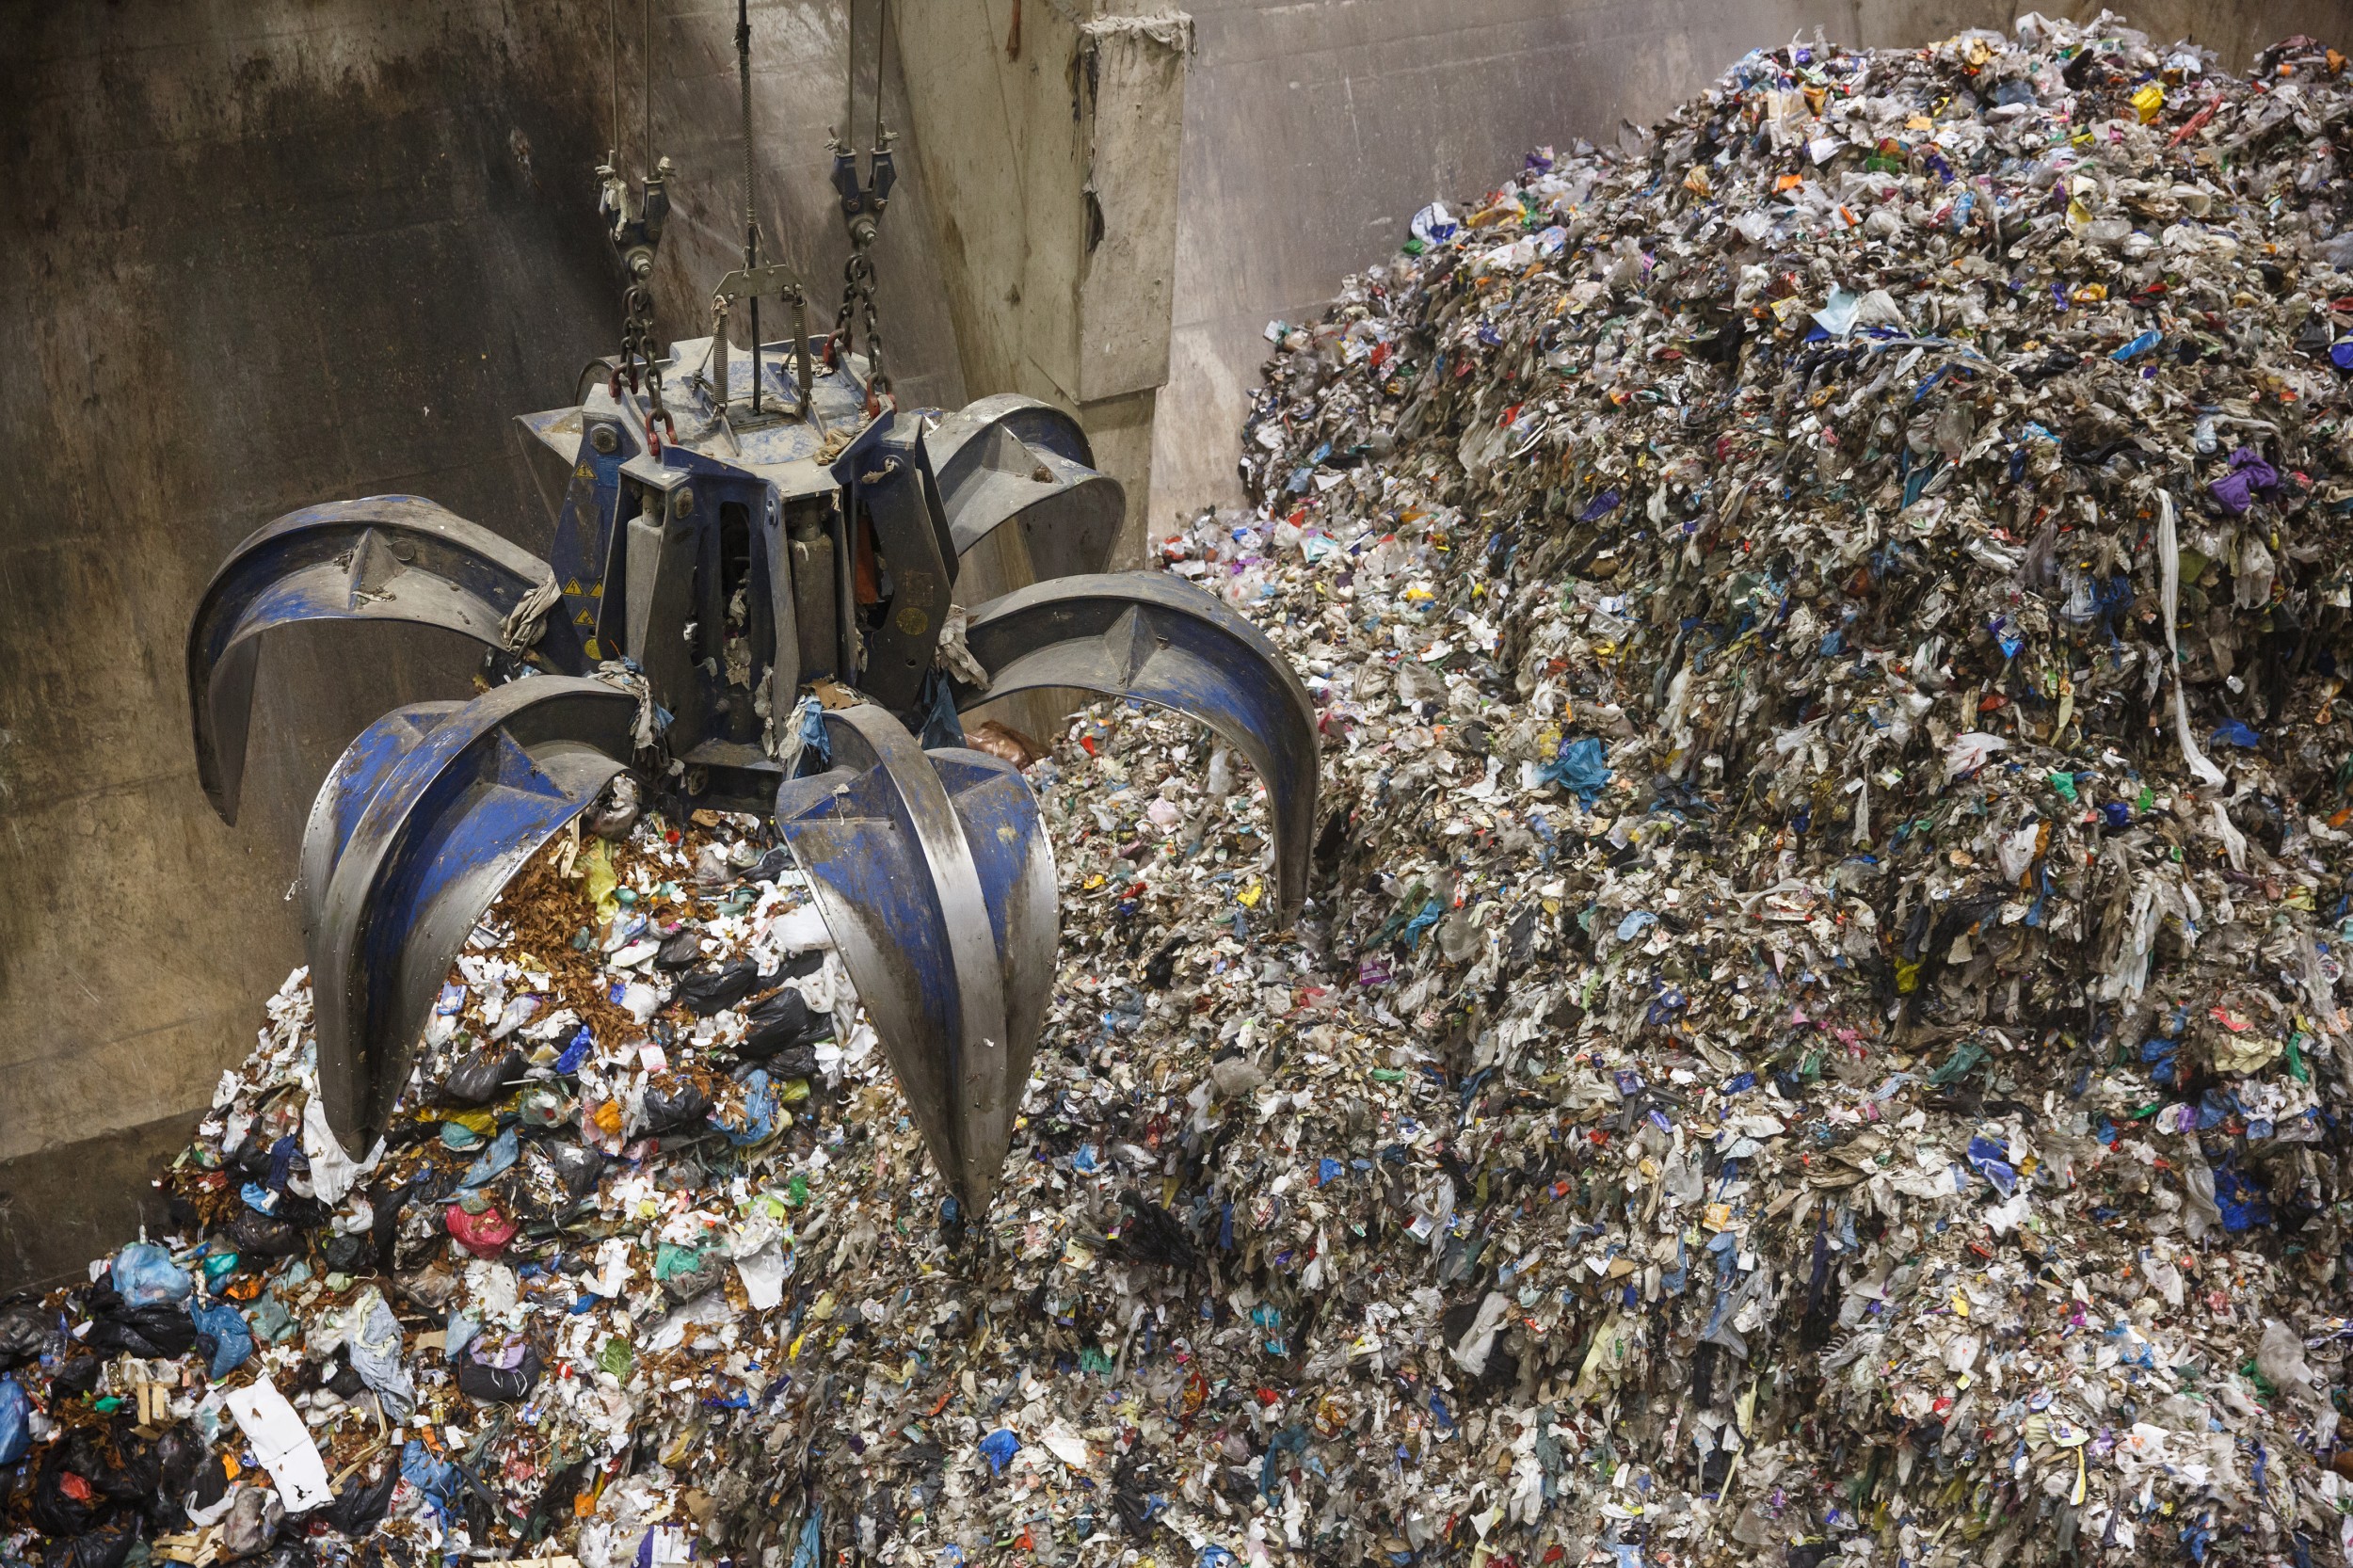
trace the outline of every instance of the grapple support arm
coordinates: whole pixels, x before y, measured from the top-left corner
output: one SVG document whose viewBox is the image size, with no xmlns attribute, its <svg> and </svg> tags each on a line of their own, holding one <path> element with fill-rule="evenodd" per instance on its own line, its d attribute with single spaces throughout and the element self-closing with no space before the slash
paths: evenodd
<svg viewBox="0 0 2353 1568">
<path fill-rule="evenodd" d="M 339 759 L 313 805 L 301 854 L 321 1091 L 331 1128 L 355 1154 L 384 1125 L 408 1076 L 413 1049 L 448 971 L 484 909 L 530 856 L 596 799 L 631 756 L 637 698 L 593 678 L 532 677 L 492 689 L 470 701 L 423 703 L 394 711 L 359 736 Z"/>
<path fill-rule="evenodd" d="M 1062 578 L 1017 590 L 972 608 L 967 627 L 968 647 L 992 678 L 987 688 L 958 687 L 959 708 L 1037 687 L 1070 687 L 1136 699 L 1176 711 L 1206 724 L 1244 754 L 1267 787 L 1272 801 L 1278 911 L 1285 921 L 1295 915 L 1305 896 L 1318 792 L 1318 745 L 1314 706 L 1287 661 L 1256 626 L 1208 593 L 1175 576 L 1159 573 L 1115 573 Z"/>
<path fill-rule="evenodd" d="M 896 719 L 878 706 L 860 705 L 824 715 L 833 769 L 780 786 L 776 806 L 776 826 L 809 878 L 818 908 L 875 1028 L 936 1166 L 969 1213 L 984 1211 L 1000 1176 L 1050 988 L 1058 936 L 1054 866 L 1033 799 L 1016 769 L 997 758 L 957 747 L 925 751 Z"/>
<path fill-rule="evenodd" d="M 519 653 L 536 637 L 539 619 L 558 599 L 548 565 L 505 539 L 421 497 L 382 496 L 319 505 L 285 515 L 248 536 L 214 574 L 192 620 L 187 642 L 187 671 L 194 738 L 201 783 L 216 812 L 233 824 L 240 792 L 260 633 L 275 627 L 323 619 L 392 620 L 439 627 Z"/>
<path fill-rule="evenodd" d="M 1096 470 L 1090 445 L 1079 422 L 1058 408 L 1019 394 L 1004 393 L 983 398 L 947 416 L 923 438 L 957 555 L 964 558 L 1009 522 L 1018 521 L 1016 568 L 1034 581 L 1101 570 L 1111 561 L 1124 512 L 1123 489 L 1115 479 Z"/>
</svg>

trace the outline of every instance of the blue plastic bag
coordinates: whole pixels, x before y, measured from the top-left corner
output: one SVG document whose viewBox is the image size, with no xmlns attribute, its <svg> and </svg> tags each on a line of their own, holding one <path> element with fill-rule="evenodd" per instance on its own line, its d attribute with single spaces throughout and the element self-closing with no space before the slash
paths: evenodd
<svg viewBox="0 0 2353 1568">
<path fill-rule="evenodd" d="M 1968 1162 L 1978 1175 L 1988 1180 L 2006 1199 L 2015 1192 L 2018 1183 L 2017 1172 L 2009 1162 L 2007 1143 L 1973 1134 L 1967 1151 Z"/>
<path fill-rule="evenodd" d="M 470 1191 L 481 1188 L 504 1174 L 516 1163 L 520 1153 L 517 1132 L 511 1128 L 499 1134 L 489 1146 L 471 1166 L 460 1182 L 460 1191 Z"/>
<path fill-rule="evenodd" d="M 2269 1226 L 2274 1223 L 2275 1215 L 2266 1192 L 2261 1185 L 2234 1168 L 2225 1167 L 2215 1171 L 2216 1198 L 2226 1231 L 2235 1234 L 2259 1226 Z"/>
<path fill-rule="evenodd" d="M 580 1026 L 555 1064 L 555 1070 L 560 1076 L 576 1073 L 594 1047 L 594 1036 L 590 1026 L 584 1023 Z"/>
<path fill-rule="evenodd" d="M 960 747 L 966 744 L 956 708 L 954 689 L 945 672 L 936 666 L 927 673 L 918 697 L 918 710 L 925 716 L 920 743 L 926 749 Z"/>
<path fill-rule="evenodd" d="M 1305 1453 L 1309 1438 L 1305 1425 L 1295 1424 L 1274 1434 L 1270 1440 L 1261 1464 L 1260 1494 L 1272 1504 L 1279 1504 L 1283 1467 L 1279 1460 L 1285 1455 L 1298 1456 Z"/>
<path fill-rule="evenodd" d="M 803 1528 L 790 1568 L 819 1568 L 823 1553 L 823 1507 L 813 1507 Z"/>
<path fill-rule="evenodd" d="M 714 1108 L 707 1120 L 723 1132 L 732 1145 L 741 1147 L 756 1144 L 773 1136 L 776 1129 L 776 1093 L 771 1080 L 764 1070 L 756 1068 L 744 1078 L 744 1098 L 740 1112 Z"/>
<path fill-rule="evenodd" d="M 14 1464 L 24 1457 L 31 1446 L 30 1400 L 21 1385 L 13 1378 L 0 1378 L 0 1467 Z"/>
<path fill-rule="evenodd" d="M 2212 732 L 2210 743 L 2217 745 L 2226 744 L 2249 749 L 2260 747 L 2261 734 L 2241 721 L 2230 718 Z"/>
<path fill-rule="evenodd" d="M 1433 201 L 1416 213 L 1410 221 L 1409 228 L 1413 237 L 1427 246 L 1440 245 L 1459 232 L 1460 227 L 1442 201 Z"/>
<path fill-rule="evenodd" d="M 411 1439 L 405 1444 L 401 1463 L 401 1477 L 424 1495 L 438 1515 L 446 1519 L 458 1481 L 458 1473 L 455 1464 L 438 1458 L 419 1440 Z"/>
<path fill-rule="evenodd" d="M 174 1264 L 167 1248 L 142 1241 L 125 1245 L 116 1256 L 112 1264 L 112 1284 L 127 1306 L 134 1309 L 185 1301 L 194 1293 L 193 1277 Z"/>
<path fill-rule="evenodd" d="M 1018 1438 L 1009 1428 L 1000 1428 L 982 1438 L 979 1444 L 980 1450 L 990 1463 L 993 1474 L 1001 1474 L 1006 1466 L 1018 1451 L 1020 1445 Z"/>
<path fill-rule="evenodd" d="M 254 1353 L 254 1337 L 242 1314 L 232 1305 L 223 1301 L 193 1302 L 189 1311 L 200 1336 L 211 1337 L 213 1343 L 207 1375 L 216 1383 L 233 1371 Z"/>
<path fill-rule="evenodd" d="M 807 776 L 830 768 L 832 764 L 829 741 L 824 729 L 822 708 L 814 701 L 805 700 L 802 706 L 800 735 L 805 748 L 798 776 Z"/>
<path fill-rule="evenodd" d="M 1563 744 L 1556 760 L 1537 769 L 1542 781 L 1559 784 L 1578 797 L 1582 805 L 1590 809 L 1614 776 L 1607 761 L 1607 747 L 1599 738 L 1588 736 Z"/>
</svg>

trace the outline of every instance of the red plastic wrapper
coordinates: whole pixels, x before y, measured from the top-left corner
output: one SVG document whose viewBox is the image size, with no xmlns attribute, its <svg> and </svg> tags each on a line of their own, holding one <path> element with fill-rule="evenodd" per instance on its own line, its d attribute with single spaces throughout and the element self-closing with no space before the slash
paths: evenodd
<svg viewBox="0 0 2353 1568">
<path fill-rule="evenodd" d="M 454 1238 L 470 1252 L 478 1256 L 488 1258 L 498 1256 L 517 1233 L 518 1224 L 493 1205 L 478 1214 L 468 1213 L 460 1204 L 453 1202 L 446 1210 L 447 1227 Z"/>
</svg>

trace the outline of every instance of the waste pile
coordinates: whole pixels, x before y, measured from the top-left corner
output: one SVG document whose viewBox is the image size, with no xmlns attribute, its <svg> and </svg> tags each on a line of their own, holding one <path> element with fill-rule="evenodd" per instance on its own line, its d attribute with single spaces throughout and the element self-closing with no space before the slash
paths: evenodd
<svg viewBox="0 0 2353 1568">
<path fill-rule="evenodd" d="M 308 978 L 297 971 L 168 1182 L 175 1227 L 93 1264 L 88 1284 L 0 1308 L 0 1559 L 50 1565 L 568 1559 L 591 1568 L 672 1563 L 1648 1564 L 2345 1561 L 2353 1533 L 2340 1445 L 2352 1045 L 2342 1002 L 2353 717 L 2335 709 L 2353 653 L 2353 246 L 2334 145 L 2353 109 L 2342 56 L 2296 39 L 2235 80 L 2105 15 L 1896 51 L 1758 52 L 1657 127 L 1529 162 L 1497 191 L 1419 213 L 1404 254 L 1353 280 L 1318 322 L 1284 324 L 1242 445 L 1252 511 L 1205 514 L 1162 546 L 1163 565 L 1225 594 L 1285 648 L 1318 700 L 1329 796 L 1308 915 L 1273 930 L 1263 792 L 1189 721 L 1097 704 L 1044 755 L 1000 728 L 1047 809 L 1064 891 L 1063 968 L 1005 1181 L 986 1214 L 958 1214 L 928 1162 L 797 874 L 752 819 L 603 812 L 532 863 L 473 934 L 386 1143 L 355 1160 L 312 1106 Z"/>
</svg>

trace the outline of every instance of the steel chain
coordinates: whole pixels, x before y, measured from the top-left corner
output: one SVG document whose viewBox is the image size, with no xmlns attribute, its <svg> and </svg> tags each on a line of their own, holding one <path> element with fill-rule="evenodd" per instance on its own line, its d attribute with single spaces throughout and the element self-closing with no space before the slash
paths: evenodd
<svg viewBox="0 0 2353 1568">
<path fill-rule="evenodd" d="M 650 447 L 659 452 L 661 438 L 653 429 L 657 423 L 674 431 L 674 424 L 664 404 L 658 345 L 655 337 L 650 286 L 647 282 L 632 282 L 624 295 L 625 316 L 622 332 L 621 351 L 613 375 L 612 389 L 616 397 L 624 377 L 632 392 L 640 387 L 639 367 L 643 366 L 644 385 L 649 400 L 646 429 Z"/>
<path fill-rule="evenodd" d="M 871 226 L 861 226 L 853 232 L 853 251 L 844 265 L 844 293 L 834 328 L 834 341 L 846 367 L 854 314 L 862 328 L 869 362 L 868 387 L 870 406 L 893 391 L 886 369 L 874 295 L 874 275 L 871 253 L 874 236 Z"/>
</svg>

